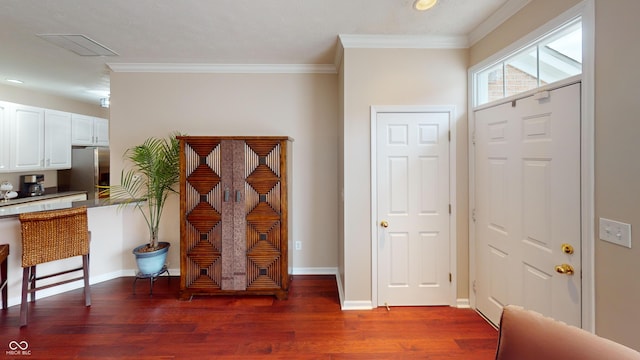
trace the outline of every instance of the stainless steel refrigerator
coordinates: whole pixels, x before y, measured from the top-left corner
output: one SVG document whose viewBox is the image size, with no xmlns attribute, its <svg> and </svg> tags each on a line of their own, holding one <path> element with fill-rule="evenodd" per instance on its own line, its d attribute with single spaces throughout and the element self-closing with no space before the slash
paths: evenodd
<svg viewBox="0 0 640 360">
<path fill-rule="evenodd" d="M 109 147 L 74 147 L 72 150 L 72 168 L 67 170 L 58 170 L 58 191 L 87 191 L 87 200 L 97 199 L 99 191 L 98 186 L 109 185 L 110 169 Z"/>
</svg>

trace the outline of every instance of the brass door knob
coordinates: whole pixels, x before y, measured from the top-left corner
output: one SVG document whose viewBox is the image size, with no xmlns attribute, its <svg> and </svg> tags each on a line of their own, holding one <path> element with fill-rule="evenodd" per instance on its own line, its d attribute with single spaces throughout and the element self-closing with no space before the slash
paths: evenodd
<svg viewBox="0 0 640 360">
<path fill-rule="evenodd" d="M 389 225 L 387 221 L 386 220 L 382 220 L 384 221 L 381 221 L 380 226 L 384 228 L 387 228 Z"/>
<path fill-rule="evenodd" d="M 565 243 L 561 245 L 562 251 L 567 254 L 573 254 L 574 252 L 574 248 L 572 245 Z"/>
<path fill-rule="evenodd" d="M 567 264 L 556 265 L 555 268 L 556 272 L 561 273 L 559 274 L 573 275 L 574 273 L 574 269 L 571 265 Z"/>
</svg>

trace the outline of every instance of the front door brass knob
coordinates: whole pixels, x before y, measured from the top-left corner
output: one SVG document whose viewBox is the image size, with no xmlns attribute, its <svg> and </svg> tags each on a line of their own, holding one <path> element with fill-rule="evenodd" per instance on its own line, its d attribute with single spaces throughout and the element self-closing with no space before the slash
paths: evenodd
<svg viewBox="0 0 640 360">
<path fill-rule="evenodd" d="M 574 253 L 574 249 L 572 245 L 565 243 L 561 246 L 563 252 L 567 254 L 572 254 Z"/>
<path fill-rule="evenodd" d="M 556 265 L 555 268 L 556 272 L 561 273 L 559 274 L 573 275 L 574 273 L 574 269 L 571 265 L 567 264 Z"/>
<path fill-rule="evenodd" d="M 381 221 L 380 226 L 384 228 L 387 228 L 389 225 L 387 221 L 386 220 L 382 220 L 384 221 Z"/>
</svg>

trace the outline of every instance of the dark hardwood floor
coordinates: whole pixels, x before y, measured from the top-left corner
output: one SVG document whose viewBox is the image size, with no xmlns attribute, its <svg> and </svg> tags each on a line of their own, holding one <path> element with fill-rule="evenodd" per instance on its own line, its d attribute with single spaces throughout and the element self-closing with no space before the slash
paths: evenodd
<svg viewBox="0 0 640 360">
<path fill-rule="evenodd" d="M 29 305 L 29 326 L 19 329 L 19 305 L 2 311 L 0 318 L 0 358 L 25 359 L 335 359 L 443 359 L 488 360 L 494 358 L 498 332 L 472 310 L 443 307 L 395 307 L 388 311 L 384 308 L 361 311 L 340 311 L 335 276 L 294 276 L 288 300 L 279 301 L 271 297 L 245 297 L 213 296 L 195 297 L 190 301 L 178 301 L 179 277 L 161 278 L 155 282 L 153 296 L 148 296 L 149 282 L 139 280 L 135 296 L 132 291 L 133 278 L 121 278 L 92 285 L 92 307 L 84 308 L 81 289 L 42 299 Z M 19 342 L 22 347 L 28 346 L 24 354 L 16 346 Z"/>
</svg>

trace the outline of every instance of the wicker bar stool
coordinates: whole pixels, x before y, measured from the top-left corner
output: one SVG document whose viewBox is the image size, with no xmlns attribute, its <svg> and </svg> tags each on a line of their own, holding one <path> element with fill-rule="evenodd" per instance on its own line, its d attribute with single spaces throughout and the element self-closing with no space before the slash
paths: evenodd
<svg viewBox="0 0 640 360">
<path fill-rule="evenodd" d="M 19 214 L 22 233 L 22 265 L 23 269 L 22 296 L 20 315 L 20 326 L 27 326 L 27 294 L 31 294 L 31 302 L 35 301 L 35 292 L 44 289 L 84 279 L 84 287 L 85 305 L 90 307 L 91 303 L 89 281 L 89 250 L 90 234 L 88 230 L 87 208 L 85 206 L 76 208 Z M 82 267 L 80 267 L 43 276 L 36 277 L 36 265 L 57 260 L 69 258 L 82 255 Z M 36 287 L 36 281 L 50 278 L 78 271 L 82 270 L 82 276 Z"/>
</svg>

